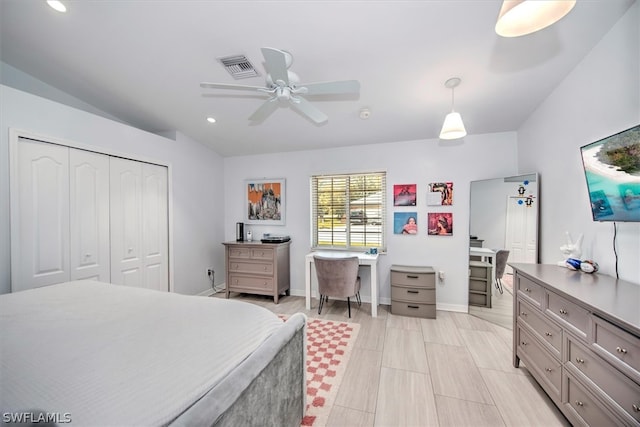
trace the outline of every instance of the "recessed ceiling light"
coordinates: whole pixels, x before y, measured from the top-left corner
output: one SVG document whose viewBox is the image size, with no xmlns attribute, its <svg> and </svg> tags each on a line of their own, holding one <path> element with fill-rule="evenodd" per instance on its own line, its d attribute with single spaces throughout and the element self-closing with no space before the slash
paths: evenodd
<svg viewBox="0 0 640 427">
<path fill-rule="evenodd" d="M 47 0 L 47 4 L 54 9 L 59 12 L 66 12 L 66 7 L 61 1 L 57 0 Z"/>
<path fill-rule="evenodd" d="M 215 123 L 216 121 L 216 119 L 212 117 L 207 117 L 206 121 L 207 120 L 210 123 Z"/>
</svg>

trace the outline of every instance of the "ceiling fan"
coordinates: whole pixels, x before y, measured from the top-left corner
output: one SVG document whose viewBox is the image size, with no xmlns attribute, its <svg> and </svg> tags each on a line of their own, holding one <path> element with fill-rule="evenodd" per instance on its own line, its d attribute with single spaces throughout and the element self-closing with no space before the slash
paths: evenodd
<svg viewBox="0 0 640 427">
<path fill-rule="evenodd" d="M 288 70 L 293 60 L 292 56 L 289 52 L 278 49 L 265 47 L 261 49 L 265 61 L 265 68 L 267 72 L 265 87 L 255 86 L 204 82 L 200 83 L 201 88 L 229 89 L 263 92 L 270 96 L 248 119 L 252 121 L 261 122 L 269 116 L 281 105 L 287 105 L 310 119 L 317 124 L 322 124 L 328 121 L 328 116 L 307 101 L 302 95 L 314 95 L 359 94 L 360 85 L 357 80 L 334 81 L 300 84 L 298 76 L 293 72 Z"/>
</svg>

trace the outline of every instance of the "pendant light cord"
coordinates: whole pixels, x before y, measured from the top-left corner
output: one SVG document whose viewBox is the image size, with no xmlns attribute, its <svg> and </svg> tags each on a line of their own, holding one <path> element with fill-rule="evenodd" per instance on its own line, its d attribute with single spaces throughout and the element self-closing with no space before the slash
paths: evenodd
<svg viewBox="0 0 640 427">
<path fill-rule="evenodd" d="M 617 233 L 617 224 L 614 220 L 613 224 L 614 228 L 613 243 L 613 247 L 615 258 L 615 270 L 617 280 L 619 278 L 618 269 L 618 257 L 616 245 Z"/>
</svg>

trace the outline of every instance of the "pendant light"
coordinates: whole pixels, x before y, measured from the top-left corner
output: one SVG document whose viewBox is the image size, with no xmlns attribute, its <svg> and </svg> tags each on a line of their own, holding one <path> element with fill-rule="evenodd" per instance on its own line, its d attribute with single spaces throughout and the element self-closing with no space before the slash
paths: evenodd
<svg viewBox="0 0 640 427">
<path fill-rule="evenodd" d="M 445 118 L 442 129 L 440 133 L 440 139 L 449 140 L 463 138 L 467 133 L 460 114 L 454 111 L 454 88 L 460 84 L 461 80 L 460 78 L 455 77 L 448 79 L 445 83 L 445 87 L 450 88 L 452 92 L 452 106 L 451 111 Z"/>
<path fill-rule="evenodd" d="M 504 37 L 516 37 L 533 33 L 549 26 L 558 21 L 571 11 L 577 0 L 504 0 L 499 15 L 495 28 L 497 34 Z"/>
</svg>

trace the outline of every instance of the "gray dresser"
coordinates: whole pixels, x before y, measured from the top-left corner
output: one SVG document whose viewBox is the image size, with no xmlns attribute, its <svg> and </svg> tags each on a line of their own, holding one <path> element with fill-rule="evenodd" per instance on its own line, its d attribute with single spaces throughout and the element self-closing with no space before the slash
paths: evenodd
<svg viewBox="0 0 640 427">
<path fill-rule="evenodd" d="M 432 267 L 418 266 L 391 265 L 391 313 L 397 315 L 427 318 L 436 318 L 436 301 L 435 272 Z"/>
<path fill-rule="evenodd" d="M 513 364 L 517 368 L 521 359 L 533 376 L 573 425 L 624 426 L 640 425 L 640 285 L 597 274 L 591 275 L 553 265 L 523 264 L 510 264 L 514 269 L 514 299 Z"/>
<path fill-rule="evenodd" d="M 265 295 L 272 295 L 277 305 L 279 297 L 283 292 L 288 296 L 290 292 L 290 272 L 289 253 L 290 241 L 276 244 L 256 242 L 225 242 L 226 272 L 226 298 L 229 298 L 230 292 L 235 292 Z"/>
</svg>

